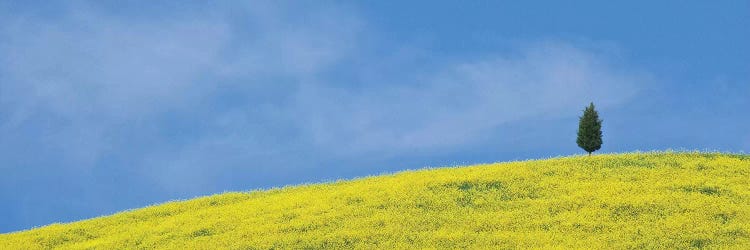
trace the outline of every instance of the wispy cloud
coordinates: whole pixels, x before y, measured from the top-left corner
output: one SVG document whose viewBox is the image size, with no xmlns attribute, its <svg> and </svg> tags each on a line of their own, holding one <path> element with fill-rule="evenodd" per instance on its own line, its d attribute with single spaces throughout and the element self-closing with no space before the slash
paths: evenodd
<svg viewBox="0 0 750 250">
<path fill-rule="evenodd" d="M 636 71 L 615 67 L 607 59 L 587 50 L 558 42 L 537 44 L 520 49 L 516 56 L 500 55 L 477 61 L 455 62 L 426 71 L 412 71 L 407 67 L 401 72 L 402 76 L 389 77 L 394 82 L 380 83 L 361 78 L 366 84 L 344 85 L 321 78 L 310 82 L 300 81 L 289 92 L 275 93 L 274 97 L 287 100 L 279 105 L 243 106 L 244 109 L 220 110 L 220 114 L 207 116 L 217 121 L 213 130 L 222 133 L 208 133 L 193 143 L 180 146 L 175 152 L 160 153 L 151 164 L 163 171 L 157 176 L 174 188 L 201 188 L 195 183 L 204 183 L 209 186 L 223 181 L 221 168 L 235 176 L 250 180 L 258 175 L 273 174 L 277 180 L 287 173 L 315 165 L 315 159 L 330 158 L 350 159 L 358 157 L 385 158 L 415 152 L 457 149 L 496 135 L 498 127 L 531 119 L 552 119 L 568 117 L 592 100 L 604 109 L 631 101 L 643 84 L 649 83 L 648 76 Z"/>
<path fill-rule="evenodd" d="M 2 127 L 6 132 L 49 118 L 56 131 L 49 134 L 50 143 L 57 144 L 70 155 L 79 155 L 77 165 L 94 165 L 101 151 L 114 146 L 105 144 L 122 135 L 122 127 L 158 125 L 165 112 L 194 112 L 198 115 L 210 116 L 215 112 L 229 112 L 215 106 L 223 101 L 219 95 L 234 92 L 256 97 L 261 95 L 249 92 L 274 88 L 269 86 L 312 77 L 342 57 L 353 44 L 357 20 L 336 9 L 316 7 L 317 11 L 307 12 L 268 2 L 255 2 L 242 6 L 217 6 L 207 11 L 208 15 L 199 17 L 176 15 L 172 16 L 131 18 L 105 14 L 99 6 L 78 3 L 60 16 L 44 19 L 13 16 L 3 18 L 6 22 L 2 31 L 4 40 L 0 48 L 4 56 L 0 70 L 3 74 L 0 96 L 4 117 Z M 196 107 L 196 102 L 205 105 Z"/>
<path fill-rule="evenodd" d="M 512 54 L 490 54 L 480 58 L 451 58 L 425 68 L 423 59 L 401 60 L 407 46 L 385 41 L 397 39 L 375 30 L 352 8 L 333 5 L 294 7 L 275 2 L 253 2 L 240 6 L 200 6 L 202 14 L 147 15 L 134 17 L 111 14 L 98 5 L 75 4 L 59 15 L 43 18 L 2 13 L 0 32 L 0 138 L 0 160 L 25 164 L 25 169 L 13 168 L 11 174 L 55 169 L 74 177 L 85 171 L 92 174 L 84 180 L 61 181 L 63 185 L 95 185 L 107 190 L 128 189 L 135 185 L 151 185 L 131 194 L 134 202 L 143 202 L 142 193 L 161 198 L 285 183 L 298 180 L 297 173 L 319 172 L 327 166 L 315 164 L 333 159 L 382 158 L 417 151 L 448 150 L 480 142 L 500 126 L 529 119 L 562 117 L 592 101 L 605 108 L 631 101 L 648 76 L 615 64 L 605 55 L 567 42 L 544 42 L 516 48 Z M 128 181 L 109 181 L 96 175 L 109 175 L 96 170 L 105 168 L 119 175 L 112 178 Z M 98 189 L 67 194 L 84 200 Z M 6 179 L 0 185 L 16 185 L 18 181 Z M 127 193 L 110 199 L 126 199 Z"/>
<path fill-rule="evenodd" d="M 2 113 L 7 117 L 2 127 L 6 133 L 37 123 L 45 123 L 50 130 L 48 141 L 78 160 L 75 165 L 90 165 L 95 163 L 99 152 L 112 146 L 106 141 L 118 135 L 118 129 L 131 123 L 146 122 L 162 112 L 196 100 L 212 86 L 198 81 L 218 63 L 218 54 L 228 39 L 228 26 L 216 20 L 204 19 L 154 20 L 150 22 L 142 22 L 103 15 L 83 5 L 63 16 L 49 19 L 30 19 L 23 16 L 7 18 L 3 32 L 6 39 L 0 48 L 4 57 L 0 70 L 3 74 L 0 96 Z"/>
<path fill-rule="evenodd" d="M 353 12 L 336 6 L 317 7 L 308 11 L 267 2 L 258 2 L 234 9 L 220 6 L 199 18 L 178 15 L 140 20 L 101 14 L 96 6 L 82 5 L 63 16 L 45 20 L 12 18 L 3 33 L 9 39 L 0 48 L 6 56 L 0 68 L 4 74 L 2 86 L 3 113 L 10 117 L 3 122 L 3 134 L 46 119 L 53 130 L 45 141 L 64 151 L 63 156 L 77 166 L 96 166 L 103 154 L 120 150 L 129 152 L 133 146 L 149 148 L 131 157 L 143 157 L 156 177 L 170 183 L 194 183 L 207 176 L 198 170 L 211 165 L 215 169 L 251 160 L 253 155 L 282 154 L 291 150 L 310 150 L 335 157 L 350 157 L 361 154 L 396 154 L 410 149 L 425 150 L 458 147 L 474 142 L 500 125 L 538 117 L 555 118 L 592 100 L 605 107 L 625 102 L 637 92 L 643 75 L 611 65 L 608 58 L 564 42 L 544 42 L 517 48 L 514 54 L 489 55 L 481 59 L 456 60 L 434 67 L 417 69 L 404 62 L 388 77 L 359 77 L 340 79 L 335 74 L 343 69 L 378 76 L 379 58 L 394 58 L 398 55 L 373 55 L 369 47 L 357 45 L 365 39 L 386 39 L 366 32 L 366 23 Z M 170 142 L 170 130 L 174 127 L 190 129 L 180 142 Z M 379 48 L 383 51 L 403 51 L 401 47 Z M 175 177 L 178 173 L 190 176 L 188 180 Z M 355 65 L 343 65 L 357 57 Z M 246 155 L 230 157 L 226 152 Z M 170 115 L 183 118 L 169 120 Z"/>
<path fill-rule="evenodd" d="M 304 86 L 297 94 L 299 102 L 297 108 L 306 127 L 316 143 L 322 146 L 335 148 L 334 152 L 400 152 L 406 149 L 417 149 L 459 146 L 473 141 L 491 132 L 496 126 L 525 119 L 542 117 L 551 118 L 566 116 L 591 100 L 604 107 L 625 103 L 637 93 L 640 85 L 647 82 L 648 77 L 635 71 L 614 67 L 606 58 L 568 44 L 555 42 L 537 44 L 520 49 L 518 55 L 500 55 L 477 61 L 459 61 L 428 72 L 411 72 L 404 69 L 402 79 L 394 78 L 399 84 L 384 84 L 380 87 L 363 90 L 331 87 L 326 85 Z M 415 74 L 419 75 L 417 82 L 407 82 Z"/>
</svg>

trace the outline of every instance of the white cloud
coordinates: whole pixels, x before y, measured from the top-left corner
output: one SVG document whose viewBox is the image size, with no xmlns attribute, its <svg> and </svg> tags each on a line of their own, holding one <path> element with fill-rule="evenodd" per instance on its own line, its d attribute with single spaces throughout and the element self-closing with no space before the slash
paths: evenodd
<svg viewBox="0 0 750 250">
<path fill-rule="evenodd" d="M 168 190 L 197 192 L 227 175 L 241 175 L 264 168 L 303 167 L 299 165 L 279 164 L 291 154 L 300 159 L 299 164 L 310 164 L 309 154 L 330 158 L 386 154 L 405 154 L 413 150 L 430 150 L 460 147 L 480 140 L 500 125 L 532 118 L 570 116 L 591 100 L 604 108 L 626 102 L 637 92 L 641 74 L 609 64 L 609 59 L 592 51 L 561 43 L 538 44 L 520 49 L 517 55 L 492 55 L 480 60 L 454 60 L 437 68 L 417 67 L 411 63 L 383 62 L 384 58 L 401 58 L 404 48 L 378 48 L 377 52 L 369 51 L 379 38 L 353 10 L 337 6 L 292 8 L 276 2 L 252 2 L 242 6 L 218 6 L 199 16 L 183 15 L 130 18 L 105 15 L 95 6 L 76 6 L 72 11 L 51 19 L 4 18 L 5 26 L 1 29 L 0 94 L 0 136 L 15 133 L 33 125 L 51 127 L 44 141 L 61 151 L 63 166 L 95 167 L 106 152 L 122 151 L 125 158 L 134 158 L 136 172 L 160 183 Z M 177 142 L 170 142 L 164 132 L 177 121 L 163 121 L 164 114 L 179 114 L 198 124 Z M 342 71 L 367 72 L 361 76 L 346 78 L 335 74 Z M 224 100 L 220 93 L 230 93 L 244 100 Z M 388 51 L 398 55 L 382 55 Z"/>
<path fill-rule="evenodd" d="M 20 15 L 5 19 L 2 37 L 6 38 L 0 46 L 0 52 L 3 56 L 0 71 L 3 75 L 3 80 L 0 84 L 0 110 L 6 118 L 0 133 L 9 133 L 46 121 L 52 132 L 36 135 L 46 137 L 45 141 L 64 152 L 65 158 L 72 161 L 77 166 L 89 166 L 95 163 L 101 153 L 111 147 L 107 142 L 124 123 L 139 123 L 160 112 L 190 102 L 211 86 L 200 85 L 196 80 L 217 63 L 217 54 L 227 39 L 227 26 L 218 21 L 209 19 L 185 20 L 156 20 L 152 22 L 142 22 L 102 15 L 84 6 L 79 6 L 61 17 L 48 19 L 32 18 Z"/>
<path fill-rule="evenodd" d="M 2 13 L 3 26 L 0 30 L 1 77 L 0 86 L 0 134 L 11 133 L 47 120 L 54 131 L 47 134 L 47 142 L 65 152 L 66 158 L 78 166 L 93 166 L 105 150 L 115 150 L 112 141 L 124 141 L 122 128 L 149 127 L 159 126 L 161 114 L 202 106 L 195 114 L 210 117 L 212 112 L 225 112 L 214 107 L 217 89 L 233 89 L 242 94 L 249 85 L 274 85 L 267 79 L 287 78 L 308 80 L 347 54 L 355 42 L 358 20 L 335 7 L 318 7 L 307 9 L 295 9 L 279 4 L 258 1 L 239 6 L 215 6 L 204 11 L 206 15 L 195 16 L 189 15 L 141 16 L 134 18 L 109 14 L 99 6 L 79 3 L 69 6 L 58 16 L 48 18 Z"/>
<path fill-rule="evenodd" d="M 2 69 L 13 84 L 23 86 L 11 91 L 5 92 L 3 97 L 28 106 L 50 109 L 54 113 L 66 116 L 78 116 L 82 113 L 100 113 L 109 116 L 131 115 L 150 112 L 153 108 L 180 101 L 196 88 L 195 78 L 215 65 L 218 51 L 226 40 L 226 26 L 214 20 L 187 20 L 157 21 L 153 23 L 143 23 L 103 16 L 84 10 L 80 10 L 60 20 L 27 20 L 19 18 L 10 24 L 9 38 L 2 50 L 7 60 Z"/>
<path fill-rule="evenodd" d="M 608 58 L 599 57 L 592 52 L 562 43 L 541 43 L 521 50 L 520 56 L 498 56 L 485 60 L 469 62 L 457 62 L 435 72 L 404 72 L 410 74 L 430 75 L 417 83 L 383 84 L 381 88 L 370 88 L 367 92 L 321 86 L 307 86 L 298 93 L 300 114 L 304 115 L 308 130 L 320 146 L 335 148 L 336 152 L 351 153 L 374 152 L 400 152 L 410 149 L 430 149 L 459 146 L 472 142 L 491 132 L 494 127 L 506 123 L 541 117 L 549 118 L 570 116 L 591 101 L 604 108 L 627 101 L 635 95 L 641 83 L 648 78 L 638 72 L 619 69 L 609 65 Z"/>
<path fill-rule="evenodd" d="M 255 78 L 259 75 L 275 74 L 297 79 L 308 79 L 331 67 L 343 58 L 351 55 L 357 46 L 364 24 L 358 17 L 345 8 L 323 4 L 319 6 L 290 6 L 285 3 L 273 1 L 255 1 L 246 3 L 240 7 L 226 7 L 235 9 L 243 14 L 233 20 L 233 42 L 228 49 L 232 51 L 232 55 L 228 55 L 219 72 L 225 76 Z"/>
</svg>

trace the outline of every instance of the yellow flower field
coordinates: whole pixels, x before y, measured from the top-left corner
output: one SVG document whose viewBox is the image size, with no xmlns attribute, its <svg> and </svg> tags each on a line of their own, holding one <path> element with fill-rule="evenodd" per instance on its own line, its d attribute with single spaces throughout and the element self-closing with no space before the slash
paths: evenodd
<svg viewBox="0 0 750 250">
<path fill-rule="evenodd" d="M 228 193 L 184 201 L 173 202 L 68 224 L 55 224 L 26 231 L 0 235 L 0 249 L 44 249 L 51 248 L 74 249 L 129 249 L 152 248 L 179 249 L 282 249 L 355 248 L 399 249 L 408 248 L 586 248 L 590 249 L 669 248 L 750 249 L 750 156 L 713 153 L 635 153 L 571 157 L 412 171 L 331 183 L 297 186 L 243 193 Z"/>
</svg>

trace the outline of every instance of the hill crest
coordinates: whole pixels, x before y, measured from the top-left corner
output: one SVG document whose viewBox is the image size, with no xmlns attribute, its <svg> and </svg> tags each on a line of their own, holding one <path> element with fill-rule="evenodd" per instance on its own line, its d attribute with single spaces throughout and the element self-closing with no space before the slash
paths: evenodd
<svg viewBox="0 0 750 250">
<path fill-rule="evenodd" d="M 408 171 L 349 180 L 239 193 L 228 193 L 162 204 L 68 224 L 56 224 L 24 231 L 0 235 L 0 246 L 28 249 L 59 248 L 294 248 L 327 248 L 502 247 L 544 248 L 551 247 L 637 248 L 750 247 L 750 156 L 737 154 L 652 152 L 567 157 Z"/>
</svg>

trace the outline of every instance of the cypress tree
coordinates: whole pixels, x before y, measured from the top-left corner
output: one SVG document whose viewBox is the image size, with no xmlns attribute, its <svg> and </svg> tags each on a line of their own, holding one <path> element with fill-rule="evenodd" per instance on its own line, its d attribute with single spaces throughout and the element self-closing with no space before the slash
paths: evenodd
<svg viewBox="0 0 750 250">
<path fill-rule="evenodd" d="M 589 106 L 585 108 L 583 115 L 579 120 L 579 126 L 577 134 L 577 142 L 578 146 L 586 151 L 590 156 L 592 152 L 600 149 L 602 144 L 602 135 L 601 126 L 602 120 L 600 120 L 597 111 L 595 110 L 593 101 Z"/>
</svg>

